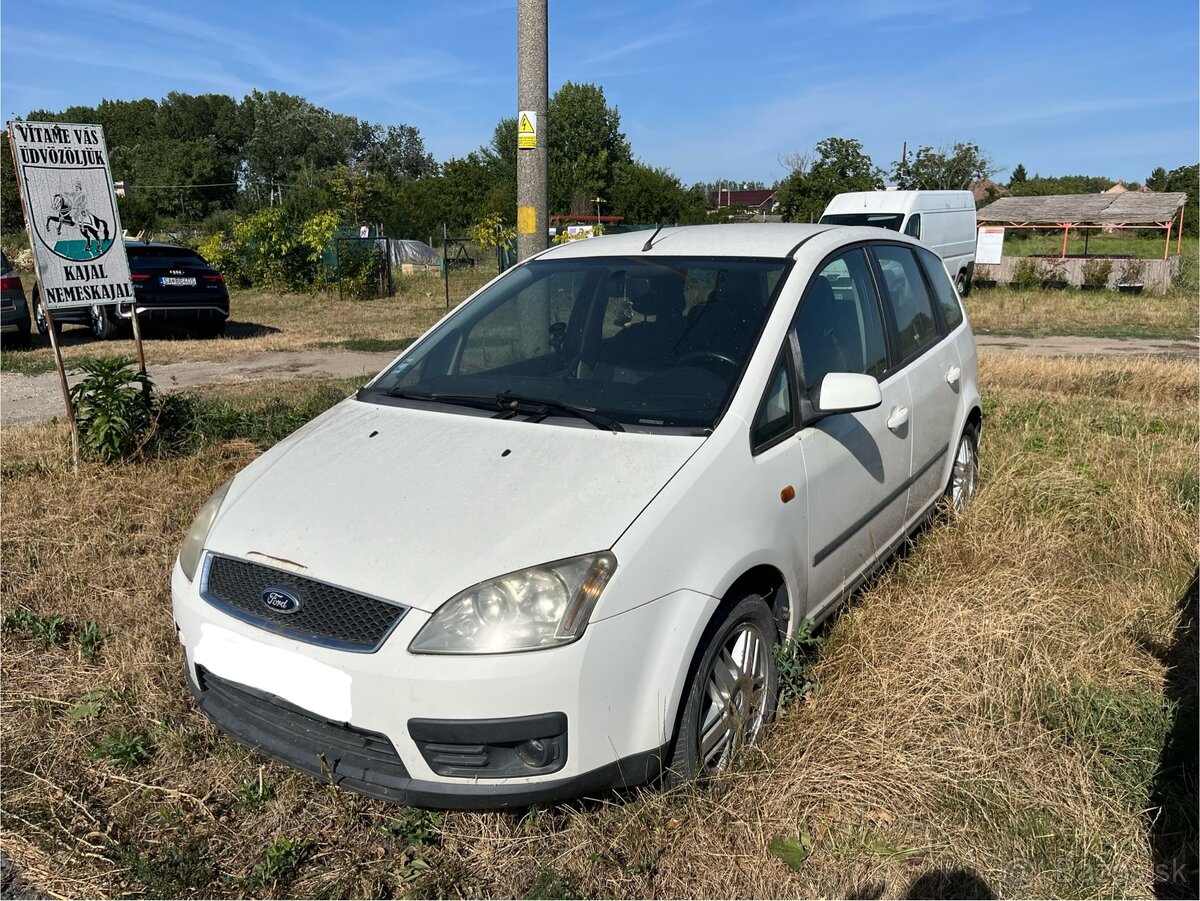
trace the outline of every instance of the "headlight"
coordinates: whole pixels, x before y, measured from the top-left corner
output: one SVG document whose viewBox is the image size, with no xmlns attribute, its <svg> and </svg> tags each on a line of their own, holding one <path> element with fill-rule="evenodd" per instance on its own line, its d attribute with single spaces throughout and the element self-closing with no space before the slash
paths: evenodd
<svg viewBox="0 0 1200 901">
<path fill-rule="evenodd" d="M 214 520 L 223 502 L 232 482 L 232 477 L 218 488 L 203 505 L 193 522 L 186 536 L 179 552 L 179 562 L 182 570 L 189 581 L 193 580 L 201 558 L 204 545 Z"/>
<path fill-rule="evenodd" d="M 600 595 L 616 567 L 616 560 L 610 553 L 604 552 L 551 563 L 513 573 L 480 583 L 458 594 L 439 609 L 412 641 L 409 650 L 415 653 L 440 654 L 484 654 L 523 651 L 568 644 L 581 636 Z"/>
</svg>

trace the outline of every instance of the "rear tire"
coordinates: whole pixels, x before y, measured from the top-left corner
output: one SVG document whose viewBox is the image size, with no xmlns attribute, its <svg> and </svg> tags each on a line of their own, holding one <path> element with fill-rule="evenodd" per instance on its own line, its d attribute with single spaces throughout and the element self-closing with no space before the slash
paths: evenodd
<svg viewBox="0 0 1200 901">
<path fill-rule="evenodd" d="M 968 425 L 961 437 L 955 455 L 949 481 L 945 491 L 945 495 L 951 514 L 955 515 L 964 511 L 974 499 L 978 485 L 978 431 L 975 425 Z"/>
<path fill-rule="evenodd" d="M 34 319 L 39 334 L 44 336 L 48 335 L 50 330 L 47 316 L 38 291 L 35 287 L 32 297 L 32 303 L 34 311 Z M 55 321 L 54 326 L 55 337 L 61 335 L 62 331 L 62 324 Z"/>
<path fill-rule="evenodd" d="M 113 337 L 116 327 L 103 306 L 91 306 L 89 323 L 93 336 L 99 340 L 107 340 Z"/>
<path fill-rule="evenodd" d="M 714 620 L 703 637 L 698 659 L 686 691 L 665 780 L 669 786 L 720 773 L 731 765 L 739 748 L 756 741 L 775 715 L 778 692 L 778 670 L 773 650 L 778 634 L 775 619 L 769 607 L 757 593 L 743 597 L 724 617 Z"/>
</svg>

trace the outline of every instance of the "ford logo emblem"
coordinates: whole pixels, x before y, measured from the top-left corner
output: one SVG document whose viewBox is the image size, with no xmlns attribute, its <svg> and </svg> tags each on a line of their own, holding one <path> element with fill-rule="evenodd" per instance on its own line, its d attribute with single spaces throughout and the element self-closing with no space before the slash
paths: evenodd
<svg viewBox="0 0 1200 901">
<path fill-rule="evenodd" d="M 263 590 L 261 597 L 264 604 L 268 609 L 278 613 L 289 614 L 297 612 L 301 606 L 301 600 L 292 592 L 280 587 L 270 587 Z"/>
</svg>

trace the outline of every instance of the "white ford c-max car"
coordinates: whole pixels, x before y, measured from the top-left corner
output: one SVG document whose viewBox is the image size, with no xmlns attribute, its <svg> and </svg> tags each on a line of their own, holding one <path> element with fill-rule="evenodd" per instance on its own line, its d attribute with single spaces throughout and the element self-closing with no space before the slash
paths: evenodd
<svg viewBox="0 0 1200 901">
<path fill-rule="evenodd" d="M 981 411 L 973 336 L 943 263 L 908 237 L 872 228 L 757 224 L 678 228 L 592 239 L 553 248 L 502 275 L 442 320 L 374 380 L 251 463 L 205 503 L 184 543 L 172 576 L 174 610 L 191 689 L 207 716 L 238 740 L 299 769 L 369 795 L 424 806 L 490 808 L 551 801 L 654 780 L 708 774 L 726 767 L 740 742 L 754 739 L 774 712 L 778 676 L 772 650 L 805 618 L 818 620 L 868 576 L 940 503 L 962 508 L 974 494 Z"/>
</svg>

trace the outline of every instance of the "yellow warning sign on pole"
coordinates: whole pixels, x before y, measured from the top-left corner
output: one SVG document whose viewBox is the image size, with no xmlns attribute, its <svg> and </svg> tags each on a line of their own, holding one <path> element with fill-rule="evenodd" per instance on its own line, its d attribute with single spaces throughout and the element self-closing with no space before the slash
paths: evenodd
<svg viewBox="0 0 1200 901">
<path fill-rule="evenodd" d="M 537 149 L 537 113 L 533 111 L 520 111 L 518 118 L 518 149 Z"/>
</svg>

